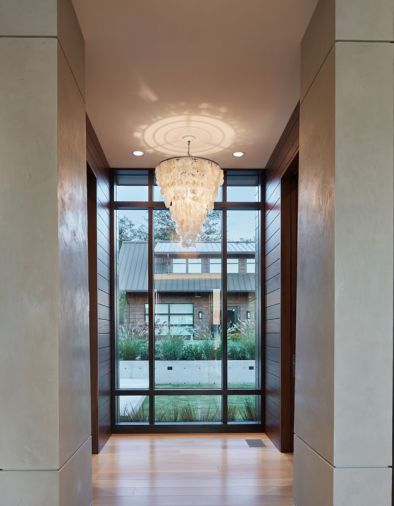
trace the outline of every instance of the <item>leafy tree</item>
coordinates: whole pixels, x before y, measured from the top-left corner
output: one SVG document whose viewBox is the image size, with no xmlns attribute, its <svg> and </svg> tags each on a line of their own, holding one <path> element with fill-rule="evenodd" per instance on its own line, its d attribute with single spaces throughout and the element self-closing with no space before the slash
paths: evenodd
<svg viewBox="0 0 394 506">
<path fill-rule="evenodd" d="M 201 241 L 212 242 L 221 241 L 221 216 L 220 211 L 216 210 L 212 210 L 208 215 L 203 227 L 200 237 Z"/>
<path fill-rule="evenodd" d="M 175 240 L 176 236 L 176 227 L 175 223 L 171 218 L 170 212 L 166 210 L 158 210 L 154 212 L 153 218 L 154 232 L 154 237 L 155 241 L 166 241 Z"/>
<path fill-rule="evenodd" d="M 177 239 L 175 222 L 171 218 L 170 212 L 166 210 L 158 210 L 154 212 L 154 237 L 156 241 L 169 241 Z M 122 216 L 119 220 L 119 241 L 120 245 L 125 241 L 148 241 L 148 225 L 136 225 L 127 216 Z M 203 227 L 200 237 L 200 241 L 220 241 L 221 235 L 221 217 L 219 211 L 215 210 L 209 213 Z"/>
<path fill-rule="evenodd" d="M 148 237 L 147 226 L 141 224 L 137 226 L 126 216 L 122 216 L 119 220 L 118 224 L 119 232 L 119 247 L 125 241 L 147 241 Z"/>
</svg>

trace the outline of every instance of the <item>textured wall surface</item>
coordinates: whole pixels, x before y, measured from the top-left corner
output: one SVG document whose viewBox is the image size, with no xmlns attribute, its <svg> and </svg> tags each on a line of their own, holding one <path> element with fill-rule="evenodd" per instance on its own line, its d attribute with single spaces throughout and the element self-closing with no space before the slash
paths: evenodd
<svg viewBox="0 0 394 506">
<path fill-rule="evenodd" d="M 75 61 L 83 69 L 83 42 L 70 1 L 47 0 L 34 3 L 18 0 L 1 2 L 0 11 L 0 105 L 2 112 L 0 119 L 0 230 L 1 234 L 0 255 L 2 266 L 0 274 L 0 336 L 2 352 L 0 356 L 0 394 L 3 401 L 0 413 L 0 502 L 12 506 L 88 506 L 91 502 L 91 464 L 89 358 L 86 204 L 86 167 L 85 108 L 82 90 L 83 82 L 75 79 L 76 72 Z M 63 19 L 68 26 L 61 37 L 58 29 Z"/>
<path fill-rule="evenodd" d="M 299 224 L 299 241 L 297 331 L 294 495 L 296 506 L 343 506 L 391 505 L 393 329 L 393 85 L 393 2 L 384 0 L 372 4 L 364 1 L 322 0 L 318 6 L 303 41 L 302 54 L 303 94 L 300 111 Z"/>
<path fill-rule="evenodd" d="M 58 212 L 59 276 L 60 285 L 59 300 L 59 387 L 60 461 L 62 465 L 90 436 L 90 412 L 84 407 L 90 404 L 90 381 L 86 370 L 89 363 L 89 330 L 88 267 L 87 234 L 86 132 L 84 103 L 62 50 L 59 47 L 58 54 Z"/>
<path fill-rule="evenodd" d="M 1 231 L 0 252 L 2 267 L 0 271 L 0 315 L 1 337 L 0 370 L 0 391 L 2 402 L 0 413 L 0 469 L 49 469 L 57 466 L 58 443 L 57 352 L 58 286 L 57 197 L 57 142 L 56 133 L 57 117 L 56 40 L 0 38 L 0 63 L 2 70 L 0 77 L 1 134 L 0 139 L 0 227 Z"/>
</svg>

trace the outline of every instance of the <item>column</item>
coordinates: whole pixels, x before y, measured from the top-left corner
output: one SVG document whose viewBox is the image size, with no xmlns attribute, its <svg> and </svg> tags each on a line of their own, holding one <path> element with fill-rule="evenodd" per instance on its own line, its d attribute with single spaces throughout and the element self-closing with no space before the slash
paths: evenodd
<svg viewBox="0 0 394 506">
<path fill-rule="evenodd" d="M 300 132 L 298 282 L 294 493 L 296 506 L 391 506 L 393 344 L 393 89 L 393 0 L 320 0 L 302 42 Z"/>
<path fill-rule="evenodd" d="M 88 305 L 86 215 L 86 160 L 84 82 L 84 43 L 70 0 L 0 0 L 0 272 L 0 396 L 2 400 L 0 415 L 0 502 L 9 506 L 87 506 L 91 504 L 91 466 Z"/>
</svg>

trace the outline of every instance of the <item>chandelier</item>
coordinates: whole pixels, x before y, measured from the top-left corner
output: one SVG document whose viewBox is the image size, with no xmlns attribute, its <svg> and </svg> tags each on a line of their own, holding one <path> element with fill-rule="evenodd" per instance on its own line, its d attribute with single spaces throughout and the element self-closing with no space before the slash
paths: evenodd
<svg viewBox="0 0 394 506">
<path fill-rule="evenodd" d="M 161 193 L 164 197 L 166 207 L 170 209 L 172 219 L 175 221 L 177 234 L 181 237 L 182 245 L 189 246 L 194 243 L 205 222 L 207 213 L 213 209 L 218 189 L 223 183 L 223 171 L 217 163 L 204 158 L 192 156 L 190 152 L 190 138 L 187 142 L 187 156 L 176 157 L 163 160 L 156 168 L 156 177 Z"/>
</svg>

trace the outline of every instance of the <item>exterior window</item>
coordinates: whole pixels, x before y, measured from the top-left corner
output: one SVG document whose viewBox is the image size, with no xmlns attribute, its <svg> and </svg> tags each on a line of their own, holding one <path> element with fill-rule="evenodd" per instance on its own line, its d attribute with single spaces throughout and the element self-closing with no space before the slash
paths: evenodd
<svg viewBox="0 0 394 506">
<path fill-rule="evenodd" d="M 253 258 L 249 258 L 251 259 L 247 259 L 247 273 L 255 274 L 255 259 Z"/>
<path fill-rule="evenodd" d="M 260 380 L 266 374 L 261 362 L 261 311 L 264 288 L 261 284 L 261 231 L 263 204 L 260 200 L 260 171 L 226 169 L 222 193 L 220 188 L 212 211 L 208 213 L 200 236 L 193 245 L 184 245 L 178 235 L 169 210 L 165 208 L 151 169 L 120 169 L 115 171 L 111 196 L 110 216 L 114 224 L 113 276 L 115 340 L 113 361 L 114 375 L 114 388 L 111 394 L 112 416 L 118 430 L 127 425 L 139 432 L 141 426 L 150 431 L 158 424 L 202 424 L 202 430 L 213 423 L 228 428 L 233 424 L 253 424 L 261 430 L 261 400 L 263 393 Z M 223 277 L 223 269 L 230 274 Z"/>
<path fill-rule="evenodd" d="M 158 328 L 160 333 L 169 333 L 173 336 L 189 336 L 193 334 L 194 318 L 194 304 L 180 303 L 166 304 L 160 303 L 155 305 L 155 324 Z M 145 304 L 145 321 L 148 322 L 148 304 Z"/>
<path fill-rule="evenodd" d="M 239 259 L 237 258 L 228 258 L 227 265 L 227 272 L 230 274 L 235 274 L 239 273 Z"/>
<path fill-rule="evenodd" d="M 221 272 L 221 258 L 211 258 L 209 259 L 210 269 L 210 273 L 216 274 L 220 274 Z"/>
<path fill-rule="evenodd" d="M 201 261 L 201 259 L 199 258 L 197 259 L 188 259 L 188 273 L 190 273 L 197 274 L 202 272 Z"/>
<path fill-rule="evenodd" d="M 174 258 L 173 261 L 173 273 L 186 273 L 187 271 L 187 260 L 184 258 Z"/>
</svg>

